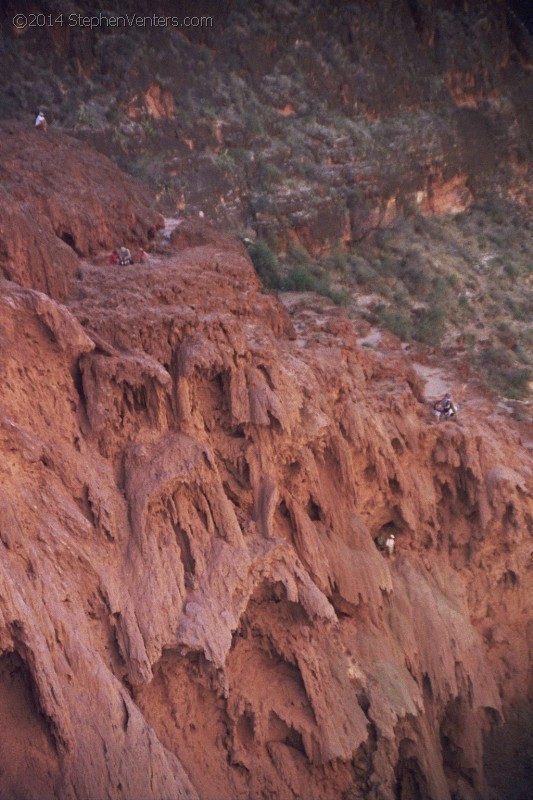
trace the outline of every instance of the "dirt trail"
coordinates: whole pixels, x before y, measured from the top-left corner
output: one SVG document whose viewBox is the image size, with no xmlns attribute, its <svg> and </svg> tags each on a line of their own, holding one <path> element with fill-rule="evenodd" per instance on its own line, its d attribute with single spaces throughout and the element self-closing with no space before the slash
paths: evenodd
<svg viewBox="0 0 533 800">
<path fill-rule="evenodd" d="M 464 395 L 464 385 L 460 387 L 458 386 L 451 375 L 438 368 L 425 365 L 413 361 L 413 366 L 416 372 L 424 380 L 424 396 L 426 400 L 435 400 L 441 397 L 448 391 L 455 399 L 459 400 L 458 393 L 461 388 L 461 395 Z"/>
</svg>

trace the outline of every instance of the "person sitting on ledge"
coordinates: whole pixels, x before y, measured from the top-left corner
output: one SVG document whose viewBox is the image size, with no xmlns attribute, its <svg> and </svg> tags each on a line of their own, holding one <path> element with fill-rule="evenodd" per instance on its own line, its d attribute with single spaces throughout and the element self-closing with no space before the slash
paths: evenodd
<svg viewBox="0 0 533 800">
<path fill-rule="evenodd" d="M 134 263 L 132 259 L 130 250 L 124 246 L 119 249 L 120 265 L 129 265 Z"/>
</svg>

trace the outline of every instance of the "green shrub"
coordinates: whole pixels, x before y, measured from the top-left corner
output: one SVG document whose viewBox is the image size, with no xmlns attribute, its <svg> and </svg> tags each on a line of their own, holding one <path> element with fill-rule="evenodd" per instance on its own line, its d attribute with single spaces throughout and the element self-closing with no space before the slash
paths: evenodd
<svg viewBox="0 0 533 800">
<path fill-rule="evenodd" d="M 325 271 L 321 269 L 315 270 L 314 269 L 312 273 L 316 280 L 316 286 L 315 291 L 320 294 L 331 297 L 330 275 Z"/>
<path fill-rule="evenodd" d="M 372 265 L 374 270 L 380 275 L 385 276 L 390 276 L 395 274 L 396 270 L 396 264 L 393 258 L 387 255 L 385 255 L 374 260 Z"/>
<path fill-rule="evenodd" d="M 411 250 L 406 254 L 397 267 L 397 273 L 409 291 L 411 295 L 419 297 L 427 294 L 432 284 L 431 274 L 428 267 L 424 262 L 423 256 L 419 251 Z"/>
<path fill-rule="evenodd" d="M 447 297 L 449 293 L 450 286 L 447 277 L 441 275 L 434 278 L 432 282 L 432 299 L 435 301 L 444 301 Z"/>
<path fill-rule="evenodd" d="M 280 289 L 281 283 L 277 258 L 275 254 L 271 249 L 266 242 L 259 241 L 250 246 L 249 250 L 249 254 L 256 272 L 265 287 L 270 290 Z"/>
<path fill-rule="evenodd" d="M 267 193 L 256 195 L 252 200 L 252 208 L 254 213 L 259 213 L 263 212 L 273 214 L 275 215 L 279 213 L 279 209 L 273 197 Z"/>
<path fill-rule="evenodd" d="M 504 265 L 504 270 L 507 275 L 511 278 L 515 278 L 521 275 L 522 271 L 518 265 L 514 263 L 510 262 L 506 262 Z"/>
<path fill-rule="evenodd" d="M 477 366 L 486 374 L 489 385 L 495 390 L 512 399 L 519 399 L 527 396 L 529 392 L 529 384 L 533 377 L 533 371 L 528 367 L 516 367 L 514 355 L 508 349 L 501 345 L 497 345 L 483 349 L 476 359 Z"/>
<path fill-rule="evenodd" d="M 307 250 L 303 247 L 299 245 L 291 244 L 288 249 L 287 253 L 287 257 L 289 261 L 297 262 L 295 264 L 301 265 L 308 266 L 311 259 L 310 255 Z"/>
<path fill-rule="evenodd" d="M 481 367 L 488 370 L 500 370 L 511 366 L 513 362 L 513 358 L 510 352 L 503 346 L 496 345 L 483 349 L 480 353 L 477 360 Z"/>
<path fill-rule="evenodd" d="M 441 343 L 445 333 L 446 325 L 445 326 L 446 312 L 440 305 L 432 305 L 425 310 L 414 327 L 413 338 L 418 341 L 433 346 L 437 346 Z"/>
<path fill-rule="evenodd" d="M 227 175 L 234 175 L 237 171 L 237 164 L 227 148 L 225 150 L 215 156 L 215 162 L 220 169 Z"/>
<path fill-rule="evenodd" d="M 298 264 L 290 269 L 283 283 L 283 288 L 289 291 L 298 291 L 302 292 L 307 291 L 317 291 L 317 287 L 318 283 L 317 279 L 305 264 Z"/>
<path fill-rule="evenodd" d="M 263 162 L 260 167 L 259 176 L 263 186 L 268 187 L 275 183 L 280 181 L 282 177 L 281 171 L 273 164 L 269 162 Z"/>
<path fill-rule="evenodd" d="M 411 299 L 408 293 L 403 286 L 395 292 L 393 292 L 393 299 L 397 307 L 409 308 L 411 304 Z"/>
<path fill-rule="evenodd" d="M 250 133 L 255 134 L 261 134 L 264 130 L 263 125 L 261 120 L 255 113 L 249 112 L 245 112 L 242 115 L 242 119 L 246 128 Z"/>
<path fill-rule="evenodd" d="M 346 289 L 338 288 L 336 289 L 330 289 L 329 296 L 335 305 L 345 305 L 349 302 L 351 295 Z"/>
<path fill-rule="evenodd" d="M 346 254 L 339 245 L 331 252 L 331 260 L 333 268 L 338 271 L 341 275 L 346 276 L 348 273 L 348 259 Z"/>
<path fill-rule="evenodd" d="M 16 113 L 20 111 L 20 104 L 17 99 L 9 94 L 0 91 L 0 117 L 10 117 L 15 116 Z"/>
<path fill-rule="evenodd" d="M 412 334 L 412 325 L 410 316 L 407 312 L 388 308 L 379 312 L 379 319 L 380 323 L 403 341 L 410 339 Z"/>
<path fill-rule="evenodd" d="M 362 258 L 357 257 L 350 260 L 352 276 L 355 282 L 364 286 L 376 282 L 379 278 L 378 273 Z"/>
<path fill-rule="evenodd" d="M 143 181 L 148 181 L 152 175 L 151 163 L 150 156 L 145 152 L 141 152 L 132 159 L 124 161 L 120 166 L 133 177 Z"/>
<path fill-rule="evenodd" d="M 155 135 L 155 129 L 153 123 L 147 119 L 143 119 L 140 124 L 146 136 L 150 137 Z"/>
<path fill-rule="evenodd" d="M 360 204 L 364 201 L 364 195 L 363 191 L 360 187 L 356 186 L 347 191 L 346 200 L 346 205 L 349 210 L 353 210 Z"/>
<path fill-rule="evenodd" d="M 505 395 L 512 399 L 520 399 L 526 397 L 529 393 L 529 384 L 533 379 L 533 372 L 530 368 L 524 367 L 519 368 L 513 368 L 502 372 L 499 377 L 498 383 Z"/>
</svg>

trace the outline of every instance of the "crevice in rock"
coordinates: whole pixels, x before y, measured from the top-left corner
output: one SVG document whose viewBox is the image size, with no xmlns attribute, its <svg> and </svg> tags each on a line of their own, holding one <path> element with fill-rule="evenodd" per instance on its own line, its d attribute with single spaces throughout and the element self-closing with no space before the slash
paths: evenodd
<svg viewBox="0 0 533 800">
<path fill-rule="evenodd" d="M 2 797 L 58 797 L 60 767 L 56 739 L 51 722 L 41 710 L 35 685 L 28 665 L 17 652 L 6 652 L 0 656 L 0 719 L 3 723 L 0 738 L 0 786 Z"/>
<path fill-rule="evenodd" d="M 72 249 L 78 256 L 82 255 L 76 247 L 75 239 L 71 233 L 67 231 L 61 231 L 58 235 L 60 239 Z"/>
<path fill-rule="evenodd" d="M 307 757 L 302 737 L 300 733 L 291 725 L 289 725 L 272 710 L 269 715 L 267 747 L 273 742 L 278 742 L 301 753 Z"/>
<path fill-rule="evenodd" d="M 81 496 L 76 497 L 76 503 L 79 509 L 92 526 L 96 528 L 98 524 L 98 521 L 93 511 L 92 504 L 90 498 L 89 489 L 89 485 L 84 485 L 81 492 Z"/>
<path fill-rule="evenodd" d="M 83 373 L 80 359 L 78 359 L 73 366 L 71 372 L 74 387 L 79 399 L 80 423 L 87 426 L 89 422 L 88 417 L 88 404 L 83 381 Z"/>
<path fill-rule="evenodd" d="M 306 507 L 306 511 L 308 515 L 310 520 L 314 521 L 318 521 L 325 522 L 325 515 L 321 507 L 315 500 L 312 496 L 310 496 Z"/>
<path fill-rule="evenodd" d="M 396 783 L 395 792 L 395 800 L 427 800 L 430 796 L 428 789 L 427 782 L 420 764 L 414 741 L 408 738 L 403 738 L 400 743 L 398 759 L 395 770 Z"/>
<path fill-rule="evenodd" d="M 176 514 L 176 498 L 172 501 L 168 500 L 166 507 L 178 546 L 183 567 L 186 587 L 190 588 L 196 572 L 196 561 L 193 555 L 190 539 L 188 534 L 180 524 Z"/>
</svg>

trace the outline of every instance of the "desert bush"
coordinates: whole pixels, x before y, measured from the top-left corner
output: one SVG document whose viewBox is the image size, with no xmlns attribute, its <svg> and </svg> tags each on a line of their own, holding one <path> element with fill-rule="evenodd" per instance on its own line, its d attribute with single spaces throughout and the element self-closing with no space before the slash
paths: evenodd
<svg viewBox="0 0 533 800">
<path fill-rule="evenodd" d="M 308 266 L 304 264 L 297 264 L 289 270 L 283 282 L 283 288 L 289 291 L 317 291 L 317 279 L 310 270 Z"/>
<path fill-rule="evenodd" d="M 271 195 L 266 193 L 260 194 L 252 198 L 251 205 L 254 213 L 260 213 L 262 212 L 274 214 L 279 214 L 279 209 L 275 200 Z"/>
<path fill-rule="evenodd" d="M 421 253 L 416 250 L 410 250 L 406 254 L 397 267 L 397 273 L 411 294 L 417 297 L 423 296 L 427 294 L 432 284 L 431 275 Z"/>
<path fill-rule="evenodd" d="M 277 258 L 275 254 L 265 241 L 259 241 L 250 246 L 249 250 L 249 254 L 256 272 L 261 281 L 265 287 L 270 290 L 280 289 L 281 283 Z"/>
<path fill-rule="evenodd" d="M 438 305 L 431 305 L 425 309 L 414 327 L 413 334 L 413 338 L 420 342 L 433 346 L 441 344 L 445 333 L 446 325 L 445 326 L 446 313 L 445 309 Z"/>
<path fill-rule="evenodd" d="M 373 268 L 379 275 L 384 276 L 393 276 L 396 272 L 396 262 L 391 256 L 387 255 L 382 256 L 377 258 L 371 263 Z"/>
<path fill-rule="evenodd" d="M 339 244 L 331 253 L 331 262 L 333 269 L 337 270 L 341 275 L 346 276 L 349 271 L 349 264 L 347 255 L 342 249 Z"/>
<path fill-rule="evenodd" d="M 7 93 L 1 92 L 0 95 L 0 117 L 10 117 L 15 116 L 16 112 L 20 111 L 20 104 L 16 98 Z"/>
<path fill-rule="evenodd" d="M 264 128 L 261 120 L 257 114 L 249 111 L 245 111 L 242 115 L 242 119 L 246 129 L 250 134 L 254 134 L 256 135 L 264 133 Z"/>
<path fill-rule="evenodd" d="M 440 275 L 433 278 L 431 284 L 431 291 L 429 299 L 429 302 L 436 305 L 441 304 L 446 304 L 450 297 L 451 281 L 449 279 L 456 276 L 445 275 L 447 276 Z"/>
<path fill-rule="evenodd" d="M 504 270 L 507 275 L 511 278 L 515 278 L 521 275 L 522 271 L 520 267 L 515 263 L 508 261 L 504 265 Z"/>
<path fill-rule="evenodd" d="M 363 191 L 360 187 L 356 186 L 350 189 L 349 189 L 346 195 L 346 205 L 349 210 L 353 210 L 364 201 L 364 195 Z"/>
<path fill-rule="evenodd" d="M 379 279 L 378 273 L 363 259 L 358 257 L 354 257 L 350 261 L 352 277 L 356 283 L 365 286 L 374 283 Z"/>
<path fill-rule="evenodd" d="M 238 170 L 237 165 L 233 157 L 226 148 L 225 150 L 215 156 L 214 160 L 218 167 L 227 175 L 234 175 Z"/>
<path fill-rule="evenodd" d="M 529 389 L 529 383 L 533 377 L 533 371 L 528 367 L 516 367 L 513 355 L 505 347 L 496 345 L 485 349 L 479 354 L 476 360 L 478 365 L 486 375 L 489 385 L 495 390 L 512 399 L 519 399 L 527 396 Z"/>
<path fill-rule="evenodd" d="M 119 163 L 121 167 L 133 177 L 143 181 L 148 181 L 152 176 L 152 165 L 150 157 L 147 152 L 142 152 L 132 159 L 126 159 L 120 162 Z"/>
<path fill-rule="evenodd" d="M 291 244 L 288 249 L 287 254 L 287 259 L 290 261 L 296 262 L 296 264 L 301 265 L 308 266 L 311 259 L 310 255 L 306 249 L 302 245 Z"/>
<path fill-rule="evenodd" d="M 341 288 L 337 288 L 329 290 L 329 296 L 335 305 L 346 305 L 349 301 L 351 296 L 349 292 L 345 289 Z"/>
<path fill-rule="evenodd" d="M 282 172 L 273 164 L 269 162 L 264 162 L 260 165 L 259 172 L 259 177 L 263 186 L 268 187 L 282 179 Z"/>
<path fill-rule="evenodd" d="M 412 325 L 410 316 L 408 312 L 390 308 L 386 308 L 379 311 L 379 318 L 380 324 L 389 330 L 400 339 L 405 341 L 411 338 L 412 332 Z"/>
<path fill-rule="evenodd" d="M 408 308 L 411 304 L 411 299 L 408 293 L 403 286 L 395 292 L 393 292 L 393 299 L 395 303 L 398 307 Z"/>
</svg>

